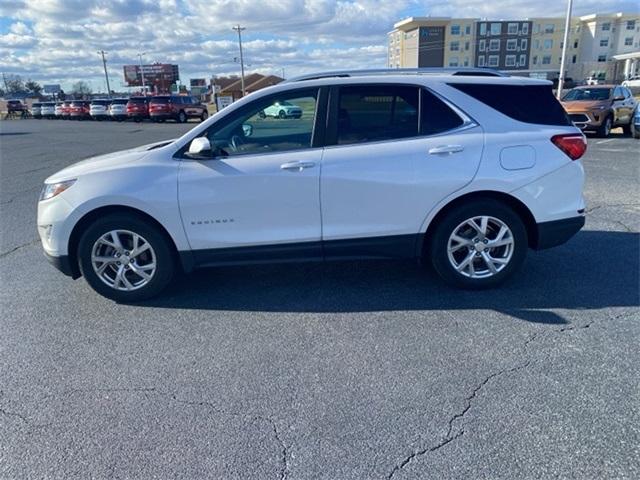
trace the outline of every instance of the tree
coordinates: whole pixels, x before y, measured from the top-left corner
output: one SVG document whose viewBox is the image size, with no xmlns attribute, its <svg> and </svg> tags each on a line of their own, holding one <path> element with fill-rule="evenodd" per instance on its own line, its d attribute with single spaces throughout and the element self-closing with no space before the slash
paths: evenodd
<svg viewBox="0 0 640 480">
<path fill-rule="evenodd" d="M 21 77 L 17 75 L 6 75 L 4 78 L 4 82 L 6 86 L 7 93 L 15 93 L 22 92 L 26 89 L 23 81 Z"/>
<path fill-rule="evenodd" d="M 92 89 L 91 88 L 87 82 L 81 80 L 77 82 L 72 85 L 72 93 L 78 95 L 82 96 L 91 94 L 92 93 Z"/>
<path fill-rule="evenodd" d="M 24 85 L 26 89 L 34 94 L 39 96 L 41 94 L 42 90 L 42 86 L 37 82 L 30 79 Z"/>
</svg>

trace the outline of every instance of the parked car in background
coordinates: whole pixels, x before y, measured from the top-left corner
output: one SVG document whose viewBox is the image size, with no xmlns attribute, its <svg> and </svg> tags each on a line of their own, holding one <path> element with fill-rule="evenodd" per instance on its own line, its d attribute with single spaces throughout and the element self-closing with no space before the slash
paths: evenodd
<svg viewBox="0 0 640 480">
<path fill-rule="evenodd" d="M 585 80 L 584 84 L 588 86 L 599 85 L 604 83 L 604 81 L 598 77 L 592 76 L 591 76 L 586 79 Z"/>
<path fill-rule="evenodd" d="M 595 86 L 583 86 L 572 89 L 562 98 L 562 104 L 574 124 L 584 131 L 595 131 L 599 136 L 608 137 L 612 128 L 621 126 L 627 135 L 631 133 L 631 123 L 637 103 L 630 91 L 626 87 L 611 85 L 599 85 Z"/>
<path fill-rule="evenodd" d="M 8 100 L 7 103 L 7 110 L 8 114 L 10 114 L 23 113 L 26 109 L 25 105 L 19 100 Z"/>
<path fill-rule="evenodd" d="M 130 99 L 124 98 L 112 99 L 109 109 L 109 114 L 111 119 L 114 120 L 122 121 L 127 119 L 127 104 Z"/>
<path fill-rule="evenodd" d="M 90 118 L 90 102 L 83 100 L 72 100 L 70 108 L 70 119 L 82 120 Z"/>
<path fill-rule="evenodd" d="M 61 112 L 61 118 L 66 120 L 70 119 L 71 109 L 71 100 L 67 100 L 69 101 L 65 101 L 62 103 Z"/>
<path fill-rule="evenodd" d="M 57 102 L 55 105 L 55 110 L 54 108 L 55 113 L 55 117 L 59 119 L 62 118 L 63 112 L 63 107 L 64 103 L 62 102 Z"/>
<path fill-rule="evenodd" d="M 38 119 L 42 118 L 41 115 L 41 111 L 42 103 L 40 102 L 33 102 L 31 108 L 31 115 L 32 115 L 34 119 Z"/>
<path fill-rule="evenodd" d="M 640 88 L 640 76 L 633 76 L 628 79 L 622 82 L 622 86 L 629 88 Z"/>
<path fill-rule="evenodd" d="M 264 109 L 261 116 L 263 117 L 271 117 L 283 119 L 288 118 L 301 118 L 302 114 L 302 109 L 298 106 L 290 103 L 286 101 L 280 101 L 282 102 L 277 102 L 270 106 Z"/>
<path fill-rule="evenodd" d="M 324 77 L 300 78 L 252 93 L 177 139 L 86 160 L 47 177 L 38 205 L 37 227 L 46 256 L 58 269 L 75 278 L 82 276 L 96 292 L 117 301 L 132 302 L 158 295 L 180 268 L 188 272 L 198 267 L 255 262 L 367 258 L 409 258 L 429 262 L 446 282 L 462 288 L 491 288 L 510 278 L 523 263 L 528 249 L 545 249 L 564 243 L 584 226 L 584 171 L 580 160 L 587 148 L 585 137 L 572 123 L 553 94 L 551 82 L 521 77 L 456 76 L 448 74 L 410 75 L 392 72 L 358 76 L 357 72 L 333 73 Z M 282 101 L 302 107 L 302 118 L 294 122 L 265 122 L 259 113 Z M 579 253 L 569 247 L 562 254 L 564 263 Z"/>
<path fill-rule="evenodd" d="M 185 123 L 190 118 L 197 118 L 203 121 L 208 117 L 207 107 L 195 98 L 190 96 L 172 95 L 159 95 L 151 98 L 149 106 L 149 112 L 150 118 L 154 121 L 162 121 L 170 119 L 180 123 Z"/>
<path fill-rule="evenodd" d="M 97 120 L 101 120 L 110 119 L 109 108 L 112 100 L 106 99 L 97 99 L 90 102 L 90 114 L 91 118 Z"/>
<path fill-rule="evenodd" d="M 44 102 L 41 104 L 41 108 L 40 113 L 42 118 L 45 118 L 50 119 L 55 118 L 55 102 Z"/>
<path fill-rule="evenodd" d="M 127 116 L 128 118 L 138 122 L 149 118 L 149 97 L 131 97 L 128 101 L 126 108 Z"/>
<path fill-rule="evenodd" d="M 640 139 L 640 105 L 636 107 L 636 109 L 634 113 L 631 132 L 633 138 Z"/>
</svg>

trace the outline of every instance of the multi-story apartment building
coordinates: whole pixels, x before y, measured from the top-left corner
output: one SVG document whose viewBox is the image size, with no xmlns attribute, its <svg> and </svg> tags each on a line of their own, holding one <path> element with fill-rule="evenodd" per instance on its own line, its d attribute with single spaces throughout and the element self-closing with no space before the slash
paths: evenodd
<svg viewBox="0 0 640 480">
<path fill-rule="evenodd" d="M 475 18 L 459 19 L 447 17 L 411 17 L 395 24 L 388 36 L 389 41 L 388 66 L 392 68 L 459 66 L 488 67 L 519 74 L 551 79 L 557 78 L 559 74 L 564 36 L 565 18 L 536 18 L 493 21 Z M 566 76 L 578 81 L 594 76 L 602 80 L 618 81 L 640 73 L 640 14 L 595 14 L 572 18 L 569 34 L 566 63 Z"/>
</svg>

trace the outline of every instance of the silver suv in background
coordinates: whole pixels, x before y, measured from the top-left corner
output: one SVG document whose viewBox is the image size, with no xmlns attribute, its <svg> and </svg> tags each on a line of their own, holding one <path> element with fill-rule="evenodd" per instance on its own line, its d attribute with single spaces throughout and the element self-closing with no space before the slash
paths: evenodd
<svg viewBox="0 0 640 480">
<path fill-rule="evenodd" d="M 111 100 L 107 99 L 96 99 L 91 102 L 90 107 L 90 114 L 91 118 L 95 120 L 99 120 L 110 119 L 110 113 L 109 108 L 111 104 Z"/>
<path fill-rule="evenodd" d="M 110 104 L 109 111 L 110 119 L 115 120 L 122 121 L 127 119 L 127 114 L 126 107 L 128 102 L 128 98 L 120 98 L 116 99 L 112 99 Z"/>
</svg>

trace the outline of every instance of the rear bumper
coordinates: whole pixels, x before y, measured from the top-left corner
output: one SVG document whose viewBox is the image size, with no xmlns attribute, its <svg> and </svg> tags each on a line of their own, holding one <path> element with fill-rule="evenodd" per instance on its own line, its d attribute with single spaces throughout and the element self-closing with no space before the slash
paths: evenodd
<svg viewBox="0 0 640 480">
<path fill-rule="evenodd" d="M 537 250 L 551 248 L 565 243 L 579 231 L 585 224 L 585 216 L 577 216 L 564 219 L 557 220 L 539 223 L 537 225 L 537 242 L 531 247 Z"/>
<path fill-rule="evenodd" d="M 68 256 L 53 256 L 45 252 L 44 251 L 45 258 L 57 269 L 64 274 L 74 279 L 79 278 L 80 276 L 79 272 L 75 269 L 73 267 Z"/>
</svg>

